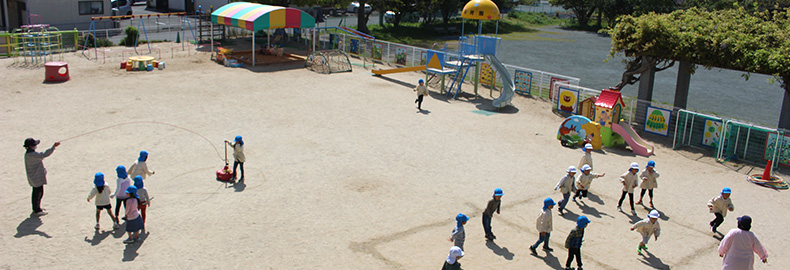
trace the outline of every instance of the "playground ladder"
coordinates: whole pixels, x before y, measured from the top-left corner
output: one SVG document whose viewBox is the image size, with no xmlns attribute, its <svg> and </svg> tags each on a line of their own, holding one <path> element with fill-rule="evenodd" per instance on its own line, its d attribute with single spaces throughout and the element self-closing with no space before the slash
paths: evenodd
<svg viewBox="0 0 790 270">
<path fill-rule="evenodd" d="M 456 73 L 455 77 L 450 87 L 449 88 L 448 95 L 453 92 L 452 91 L 457 81 L 458 85 L 457 88 L 453 96 L 454 100 L 456 98 L 458 93 L 460 92 L 461 86 L 468 72 L 472 65 L 472 60 L 473 59 L 464 57 L 461 62 L 460 65 L 457 70 Z M 464 63 L 466 63 L 466 67 L 464 69 Z M 463 69 L 463 74 L 461 74 L 461 73 Z"/>
</svg>

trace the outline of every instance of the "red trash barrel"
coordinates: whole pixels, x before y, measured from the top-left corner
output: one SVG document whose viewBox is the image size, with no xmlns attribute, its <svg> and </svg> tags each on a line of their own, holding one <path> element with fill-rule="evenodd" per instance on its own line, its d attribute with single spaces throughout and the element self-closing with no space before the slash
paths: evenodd
<svg viewBox="0 0 790 270">
<path fill-rule="evenodd" d="M 68 64 L 65 62 L 49 62 L 45 64 L 45 81 L 50 82 L 60 82 L 70 80 Z"/>
</svg>

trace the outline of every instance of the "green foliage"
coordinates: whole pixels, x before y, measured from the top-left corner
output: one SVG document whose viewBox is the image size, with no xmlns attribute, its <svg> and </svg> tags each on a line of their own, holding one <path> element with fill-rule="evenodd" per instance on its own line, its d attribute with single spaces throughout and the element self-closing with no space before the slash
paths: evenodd
<svg viewBox="0 0 790 270">
<path fill-rule="evenodd" d="M 137 42 L 139 38 L 139 30 L 135 27 L 129 26 L 124 29 L 124 33 L 127 35 L 119 41 L 119 45 L 130 46 L 134 46 Z"/>
<path fill-rule="evenodd" d="M 686 8 L 696 7 L 710 11 L 717 10 L 732 9 L 736 9 L 739 7 L 743 7 L 748 11 L 762 11 L 769 10 L 769 11 L 785 9 L 790 7 L 790 0 L 686 0 L 681 5 Z"/>
<path fill-rule="evenodd" d="M 514 21 L 519 22 L 525 23 L 531 25 L 549 25 L 556 24 L 561 22 L 561 20 L 547 15 L 545 13 L 535 12 L 512 11 L 507 14 L 506 18 Z"/>
<path fill-rule="evenodd" d="M 742 8 L 738 8 L 711 12 L 695 8 L 664 14 L 648 14 L 638 17 L 624 16 L 619 19 L 617 25 L 609 31 L 612 41 L 611 56 L 621 51 L 628 57 L 645 56 L 684 61 L 710 67 L 717 67 L 778 76 L 790 76 L 790 10 L 758 13 L 751 13 Z"/>
<path fill-rule="evenodd" d="M 582 0 L 549 0 L 549 3 L 556 6 L 560 6 L 567 10 L 571 10 L 574 14 L 577 20 L 580 25 L 588 25 L 589 20 L 596 8 L 596 1 Z"/>
<path fill-rule="evenodd" d="M 78 42 L 78 44 L 82 46 L 83 45 L 90 48 L 95 47 L 109 47 L 115 45 L 110 40 L 106 38 L 102 38 L 98 39 L 98 43 L 96 43 L 97 41 L 91 33 L 89 33 L 79 37 Z M 86 38 L 87 40 L 87 45 L 85 45 L 86 43 Z"/>
</svg>

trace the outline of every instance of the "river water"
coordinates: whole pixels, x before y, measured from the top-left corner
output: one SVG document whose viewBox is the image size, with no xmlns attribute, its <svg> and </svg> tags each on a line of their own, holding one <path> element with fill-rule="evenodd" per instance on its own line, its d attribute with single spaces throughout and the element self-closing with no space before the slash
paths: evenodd
<svg viewBox="0 0 790 270">
<path fill-rule="evenodd" d="M 619 82 L 625 67 L 622 55 L 605 62 L 609 54 L 611 39 L 607 36 L 589 32 L 565 30 L 555 26 L 542 27 L 536 37 L 525 40 L 513 40 L 503 39 L 498 50 L 498 58 L 505 63 L 580 78 L 580 85 L 586 87 L 598 90 L 614 86 Z M 770 83 L 772 76 L 752 74 L 747 82 L 743 77 L 744 72 L 714 68 L 709 70 L 699 66 L 691 78 L 687 108 L 691 110 L 731 118 L 743 120 L 775 128 L 778 122 L 784 93 L 779 82 Z M 678 67 L 677 63 L 672 68 L 656 73 L 653 97 L 655 101 L 668 104 L 673 104 Z M 624 87 L 623 91 L 624 95 L 637 96 L 638 83 Z"/>
</svg>

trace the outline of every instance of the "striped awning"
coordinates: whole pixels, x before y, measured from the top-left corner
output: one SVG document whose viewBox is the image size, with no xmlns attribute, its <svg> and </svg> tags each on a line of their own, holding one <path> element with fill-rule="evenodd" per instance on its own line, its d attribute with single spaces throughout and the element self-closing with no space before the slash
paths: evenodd
<svg viewBox="0 0 790 270">
<path fill-rule="evenodd" d="M 315 19 L 311 16 L 303 11 L 298 9 L 244 2 L 234 2 L 222 6 L 211 14 L 211 19 L 213 23 L 238 27 L 254 31 L 266 29 L 287 28 L 310 28 L 315 27 Z"/>
</svg>

